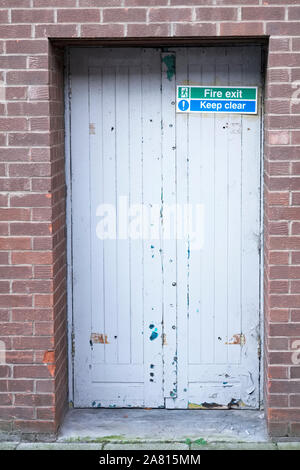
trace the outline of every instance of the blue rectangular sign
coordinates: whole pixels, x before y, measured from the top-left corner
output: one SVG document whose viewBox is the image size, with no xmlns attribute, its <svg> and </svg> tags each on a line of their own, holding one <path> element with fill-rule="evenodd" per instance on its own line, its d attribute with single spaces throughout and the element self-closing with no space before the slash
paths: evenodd
<svg viewBox="0 0 300 470">
<path fill-rule="evenodd" d="M 256 113 L 256 101 L 244 101 L 230 100 L 226 101 L 216 100 L 192 99 L 190 101 L 190 111 L 214 112 L 233 113 L 231 112 L 242 113 L 240 112 L 247 113 Z"/>
</svg>

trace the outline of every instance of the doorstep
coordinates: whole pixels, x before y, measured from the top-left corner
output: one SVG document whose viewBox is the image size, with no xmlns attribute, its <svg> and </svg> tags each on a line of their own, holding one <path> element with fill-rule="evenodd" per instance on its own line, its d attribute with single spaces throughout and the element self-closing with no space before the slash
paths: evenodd
<svg viewBox="0 0 300 470">
<path fill-rule="evenodd" d="M 24 442 L 20 440 L 0 443 L 0 450 L 138 450 L 247 450 L 300 450 L 300 442 L 272 442 L 268 436 L 263 412 L 247 410 L 181 410 L 145 409 L 70 409 L 67 414 L 55 442 Z"/>
</svg>

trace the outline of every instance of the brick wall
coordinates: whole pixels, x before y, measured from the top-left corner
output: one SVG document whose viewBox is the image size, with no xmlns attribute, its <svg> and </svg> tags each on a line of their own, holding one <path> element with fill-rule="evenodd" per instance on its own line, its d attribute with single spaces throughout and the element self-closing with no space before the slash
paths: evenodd
<svg viewBox="0 0 300 470">
<path fill-rule="evenodd" d="M 0 366 L 0 428 L 27 431 L 54 432 L 59 424 L 67 404 L 65 242 L 65 213 L 62 49 L 53 48 L 48 39 L 172 38 L 270 37 L 267 70 L 265 121 L 265 293 L 265 403 L 270 433 L 275 436 L 300 436 L 300 357 L 296 350 L 300 334 L 300 94 L 296 93 L 300 85 L 300 0 L 51 0 L 0 0 L 0 139 L 0 199 L 1 203 L 0 234 L 0 340 L 4 340 L 7 350 L 7 364 Z"/>
</svg>

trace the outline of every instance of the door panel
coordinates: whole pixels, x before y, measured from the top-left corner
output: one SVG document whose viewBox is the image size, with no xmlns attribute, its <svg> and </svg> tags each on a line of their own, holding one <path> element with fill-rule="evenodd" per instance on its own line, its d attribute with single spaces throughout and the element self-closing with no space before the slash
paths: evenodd
<svg viewBox="0 0 300 470">
<path fill-rule="evenodd" d="M 178 184 L 177 191 L 184 199 L 204 205 L 204 244 L 202 250 L 193 250 L 191 246 L 186 250 L 184 259 L 184 246 L 179 248 L 178 271 L 185 270 L 178 285 L 181 301 L 177 315 L 178 323 L 178 379 L 182 377 L 178 390 L 178 397 L 175 401 L 175 407 L 206 408 L 230 407 L 255 408 L 259 407 L 259 351 L 260 221 L 260 115 L 208 114 L 176 115 L 177 142 L 177 160 L 181 166 L 177 178 Z M 260 49 L 255 47 L 245 48 L 215 48 L 178 50 L 176 54 L 177 70 L 184 79 L 183 83 L 177 74 L 177 84 L 261 86 L 260 69 Z M 187 158 L 186 166 L 180 161 L 186 154 Z M 185 296 L 186 291 L 187 305 L 183 305 Z M 185 338 L 179 331 L 187 332 Z"/>
<path fill-rule="evenodd" d="M 132 48 L 126 49 L 70 49 L 71 126 L 72 255 L 73 271 L 73 311 L 75 344 L 74 367 L 74 404 L 78 407 L 154 407 L 181 408 L 239 407 L 256 408 L 259 404 L 259 301 L 260 179 L 260 106 L 258 115 L 208 114 L 175 114 L 176 85 L 189 84 L 261 86 L 259 47 L 233 47 L 229 48 L 173 48 L 169 50 Z M 204 243 L 195 243 L 193 232 L 199 214 Z"/>
</svg>

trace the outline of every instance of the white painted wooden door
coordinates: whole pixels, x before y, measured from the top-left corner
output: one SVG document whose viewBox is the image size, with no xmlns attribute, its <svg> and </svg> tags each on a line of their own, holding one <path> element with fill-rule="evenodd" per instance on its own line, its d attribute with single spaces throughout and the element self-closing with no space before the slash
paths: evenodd
<svg viewBox="0 0 300 470">
<path fill-rule="evenodd" d="M 259 404 L 259 367 L 260 205 L 260 105 L 258 116 L 225 114 L 175 115 L 175 85 L 185 84 L 261 86 L 260 47 L 210 48 L 168 49 L 71 49 L 69 82 L 71 151 L 69 188 L 72 228 L 71 238 L 73 335 L 74 347 L 74 405 L 78 407 L 156 407 L 179 408 L 239 407 L 256 408 Z"/>
</svg>

